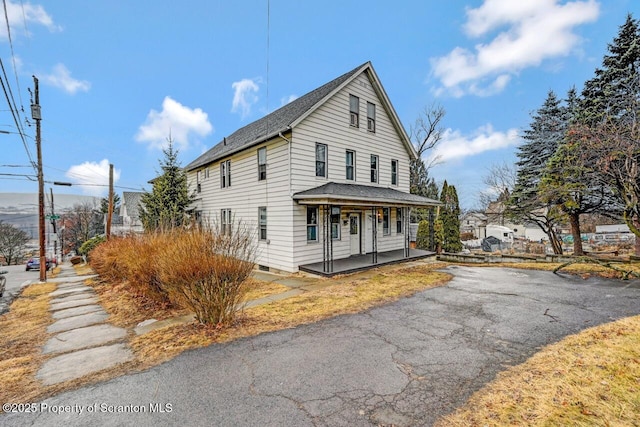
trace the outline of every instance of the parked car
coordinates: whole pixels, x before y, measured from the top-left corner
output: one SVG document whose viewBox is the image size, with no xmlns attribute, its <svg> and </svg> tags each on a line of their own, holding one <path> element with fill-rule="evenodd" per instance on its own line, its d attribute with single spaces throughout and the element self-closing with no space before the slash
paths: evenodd
<svg viewBox="0 0 640 427">
<path fill-rule="evenodd" d="M 26 266 L 26 271 L 35 270 L 39 270 L 40 268 L 40 258 L 38 257 L 32 257 L 27 261 Z M 51 265 L 51 261 L 48 259 L 46 259 L 46 270 L 50 270 Z"/>
</svg>

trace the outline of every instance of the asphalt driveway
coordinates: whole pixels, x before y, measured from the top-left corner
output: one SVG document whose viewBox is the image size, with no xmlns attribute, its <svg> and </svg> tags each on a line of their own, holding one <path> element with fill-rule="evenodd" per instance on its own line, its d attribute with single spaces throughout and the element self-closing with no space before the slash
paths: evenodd
<svg viewBox="0 0 640 427">
<path fill-rule="evenodd" d="M 158 367 L 56 396 L 32 406 L 36 413 L 1 415 L 0 424 L 46 426 L 125 425 L 148 426 L 182 425 L 250 426 L 254 425 L 293 426 L 428 425 L 465 402 L 472 392 L 480 388 L 508 366 L 521 363 L 543 346 L 588 327 L 640 313 L 640 283 L 558 276 L 548 272 L 485 268 L 450 267 L 456 278 L 446 285 L 358 315 L 347 315 L 314 324 L 188 352 Z"/>
</svg>

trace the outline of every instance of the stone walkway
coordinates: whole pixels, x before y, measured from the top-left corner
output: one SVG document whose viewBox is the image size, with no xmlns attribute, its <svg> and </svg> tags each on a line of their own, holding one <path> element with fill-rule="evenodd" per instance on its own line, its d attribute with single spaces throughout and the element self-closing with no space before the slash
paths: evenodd
<svg viewBox="0 0 640 427">
<path fill-rule="evenodd" d="M 57 278 L 49 281 L 61 282 L 51 294 L 50 309 L 55 322 L 49 326 L 47 332 L 52 335 L 43 348 L 43 353 L 55 355 L 42 365 L 36 376 L 47 386 L 78 378 L 110 368 L 134 359 L 133 353 L 126 343 L 127 330 L 106 323 L 109 315 L 104 311 L 93 288 L 82 284 L 86 277 L 77 277 L 72 269 L 66 268 Z"/>
</svg>

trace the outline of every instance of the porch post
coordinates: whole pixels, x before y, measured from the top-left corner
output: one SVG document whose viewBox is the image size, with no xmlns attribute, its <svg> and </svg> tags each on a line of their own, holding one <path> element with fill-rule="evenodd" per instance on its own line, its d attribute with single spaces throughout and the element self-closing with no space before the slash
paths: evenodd
<svg viewBox="0 0 640 427">
<path fill-rule="evenodd" d="M 326 229 L 326 214 L 325 205 L 322 205 L 319 209 L 319 214 L 322 214 L 322 211 L 325 210 L 323 218 L 323 234 L 322 232 L 323 238 L 322 237 L 323 242 L 323 272 L 327 272 L 328 267 L 327 262 L 327 243 L 326 236 L 327 238 Z"/>
<path fill-rule="evenodd" d="M 331 218 L 333 205 L 328 205 L 328 225 L 329 223 L 328 231 L 329 251 L 328 255 L 329 261 L 329 272 L 333 272 L 333 248 L 332 227 Z"/>
<path fill-rule="evenodd" d="M 377 209 L 374 205 L 372 208 L 372 264 L 377 264 L 378 260 L 377 245 Z"/>
<path fill-rule="evenodd" d="M 401 210 L 403 216 L 402 221 L 404 228 L 404 255 L 407 259 L 410 255 L 410 222 L 409 217 L 410 207 L 402 207 Z"/>
</svg>

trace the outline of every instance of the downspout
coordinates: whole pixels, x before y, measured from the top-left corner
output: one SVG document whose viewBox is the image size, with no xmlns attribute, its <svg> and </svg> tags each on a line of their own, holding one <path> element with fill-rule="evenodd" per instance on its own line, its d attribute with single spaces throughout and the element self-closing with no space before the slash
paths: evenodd
<svg viewBox="0 0 640 427">
<path fill-rule="evenodd" d="M 288 156 L 289 184 L 288 182 L 289 188 L 289 194 L 291 198 L 292 196 L 292 185 L 291 176 L 292 154 L 292 141 L 286 138 L 282 133 L 283 132 L 279 132 L 278 135 L 283 139 L 288 142 Z"/>
</svg>

